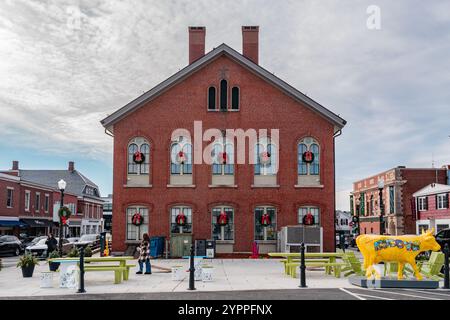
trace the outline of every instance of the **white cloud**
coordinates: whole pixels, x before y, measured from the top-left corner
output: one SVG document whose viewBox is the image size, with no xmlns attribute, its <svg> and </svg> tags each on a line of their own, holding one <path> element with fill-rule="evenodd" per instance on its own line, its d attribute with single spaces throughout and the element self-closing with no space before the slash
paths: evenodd
<svg viewBox="0 0 450 320">
<path fill-rule="evenodd" d="M 371 31 L 366 28 L 366 9 L 373 1 L 346 2 L 334 0 L 322 1 L 254 1 L 230 2 L 205 0 L 192 2 L 180 1 L 115 1 L 97 0 L 31 1 L 19 0 L 0 3 L 0 124 L 0 134 L 3 141 L 14 141 L 49 152 L 62 149 L 70 142 L 72 152 L 76 151 L 88 158 L 111 159 L 103 155 L 112 153 L 112 139 L 106 135 L 98 121 L 187 65 L 187 25 L 203 25 L 207 27 L 207 51 L 223 42 L 241 51 L 240 25 L 260 24 L 260 61 L 263 66 L 346 119 L 349 123 L 337 141 L 337 176 L 338 190 L 349 190 L 353 181 L 400 164 L 423 166 L 431 163 L 431 152 L 439 164 L 450 163 L 448 119 L 450 115 L 450 40 L 450 4 L 446 1 L 376 1 L 381 10 L 381 31 Z M 79 8 L 80 15 L 74 15 L 73 7 Z"/>
</svg>

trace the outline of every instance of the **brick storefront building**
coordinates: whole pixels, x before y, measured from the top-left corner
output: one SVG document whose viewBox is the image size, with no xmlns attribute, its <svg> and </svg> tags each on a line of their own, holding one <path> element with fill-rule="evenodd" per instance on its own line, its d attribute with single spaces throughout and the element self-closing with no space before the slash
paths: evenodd
<svg viewBox="0 0 450 320">
<path fill-rule="evenodd" d="M 380 234 L 381 225 L 380 220 L 380 208 L 379 204 L 380 198 L 378 186 L 379 180 L 383 180 L 384 184 L 382 191 L 382 195 L 384 207 L 384 226 L 385 234 L 393 235 L 412 234 L 416 234 L 416 221 L 415 206 L 413 197 L 413 193 L 429 184 L 434 182 L 441 183 L 446 183 L 447 175 L 447 168 L 408 168 L 400 166 L 371 177 L 363 179 L 354 183 L 351 198 L 352 211 L 359 214 L 360 234 Z"/>
<path fill-rule="evenodd" d="M 66 230 L 66 236 L 79 236 L 83 234 L 98 233 L 103 230 L 103 201 L 100 197 L 98 186 L 75 169 L 75 163 L 70 161 L 66 170 L 24 170 L 19 167 L 19 161 L 14 161 L 10 170 L 0 172 L 0 232 L 17 235 L 21 232 L 30 235 L 44 235 L 52 231 L 57 235 L 59 219 L 58 212 L 60 205 L 60 192 L 58 188 L 58 181 L 64 179 L 67 183 L 64 198 L 64 204 L 72 211 L 72 215 L 68 222 Z M 9 205 L 8 197 L 12 199 L 12 205 Z"/>
<path fill-rule="evenodd" d="M 316 223 L 323 227 L 324 251 L 333 251 L 335 246 L 334 229 L 335 193 L 334 170 L 334 155 L 335 139 L 345 124 L 344 120 L 275 76 L 258 65 L 258 27 L 243 27 L 243 55 L 223 43 L 205 55 L 205 27 L 189 27 L 189 65 L 138 98 L 104 119 L 101 123 L 114 138 L 113 237 L 113 251 L 124 252 L 128 245 L 137 243 L 145 231 L 152 235 L 170 237 L 181 232 L 189 234 L 195 239 L 216 239 L 218 253 L 238 253 L 251 251 L 253 241 L 259 241 L 261 251 L 276 250 L 277 233 L 283 225 L 298 225 L 307 211 L 316 216 Z M 194 121 L 201 121 L 202 135 L 207 129 L 216 128 L 221 132 L 227 129 L 279 129 L 278 151 L 270 136 L 260 143 L 271 155 L 270 161 L 264 162 L 254 144 L 246 154 L 245 164 L 237 164 L 234 158 L 237 143 L 220 138 L 213 148 L 214 164 L 198 163 L 193 154 L 197 148 L 206 148 L 211 141 L 195 136 Z M 181 211 L 188 220 L 181 231 L 175 222 Z M 264 233 L 261 225 L 261 216 L 268 214 L 272 222 Z M 144 217 L 144 224 L 138 227 L 132 223 L 132 217 L 137 213 Z M 226 214 L 229 223 L 222 228 L 218 224 L 220 214 Z M 310 163 L 303 160 L 302 155 L 310 150 L 315 159 Z M 256 153 L 257 164 L 249 164 L 250 151 Z M 141 164 L 135 161 L 136 151 L 145 156 Z M 185 134 L 171 135 L 179 128 L 185 128 Z M 223 162 L 216 156 L 225 154 L 228 161 Z M 251 144 L 247 138 L 246 148 Z"/>
</svg>

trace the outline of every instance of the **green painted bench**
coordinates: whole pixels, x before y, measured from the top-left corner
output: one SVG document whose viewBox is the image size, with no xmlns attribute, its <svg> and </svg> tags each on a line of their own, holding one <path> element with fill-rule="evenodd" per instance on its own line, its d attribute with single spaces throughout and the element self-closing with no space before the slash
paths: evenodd
<svg viewBox="0 0 450 320">
<path fill-rule="evenodd" d="M 85 272 L 92 271 L 114 271 L 115 273 L 115 284 L 119 283 L 123 280 L 125 281 L 129 279 L 129 269 L 135 267 L 135 265 L 133 264 L 128 264 L 124 266 L 116 265 L 94 264 L 85 264 Z"/>
<path fill-rule="evenodd" d="M 306 261 L 305 263 L 306 267 L 324 267 L 328 275 L 332 268 L 333 269 L 335 277 L 340 278 L 342 268 L 346 266 L 347 265 L 346 263 L 326 262 L 318 262 Z M 296 270 L 300 265 L 300 263 L 295 263 L 297 262 L 291 263 L 293 262 L 285 264 L 289 270 L 289 274 L 294 278 L 295 278 L 297 277 Z"/>
</svg>

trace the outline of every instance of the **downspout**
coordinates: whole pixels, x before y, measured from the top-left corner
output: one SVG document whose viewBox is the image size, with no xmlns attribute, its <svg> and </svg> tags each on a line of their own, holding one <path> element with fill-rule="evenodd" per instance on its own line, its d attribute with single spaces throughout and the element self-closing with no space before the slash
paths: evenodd
<svg viewBox="0 0 450 320">
<path fill-rule="evenodd" d="M 335 246 L 334 250 L 335 252 L 337 247 L 336 238 L 336 189 L 336 165 L 335 158 L 336 160 L 335 151 L 335 139 L 338 137 L 342 134 L 342 130 L 341 129 L 337 131 L 336 131 L 333 136 L 333 176 L 334 190 L 333 217 L 334 217 L 333 222 L 333 237 Z"/>
</svg>

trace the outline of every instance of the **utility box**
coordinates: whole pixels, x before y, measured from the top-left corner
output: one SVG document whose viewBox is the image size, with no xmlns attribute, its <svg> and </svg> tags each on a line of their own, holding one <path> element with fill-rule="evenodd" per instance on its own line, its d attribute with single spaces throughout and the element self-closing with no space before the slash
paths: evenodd
<svg viewBox="0 0 450 320">
<path fill-rule="evenodd" d="M 303 241 L 305 243 L 305 252 L 323 252 L 323 228 L 318 226 L 312 226 L 294 225 L 282 227 L 279 235 L 280 243 L 280 252 L 300 252 L 300 246 Z"/>
<path fill-rule="evenodd" d="M 190 250 L 192 242 L 192 235 L 188 234 L 172 234 L 170 238 L 170 256 L 173 258 L 179 258 L 185 256 L 189 256 L 190 254 Z"/>
<path fill-rule="evenodd" d="M 206 239 L 197 239 L 199 240 L 195 240 L 195 256 L 206 256 Z"/>
<path fill-rule="evenodd" d="M 215 256 L 216 247 L 216 243 L 215 240 L 206 240 L 206 254 L 207 258 L 214 258 Z"/>
</svg>

